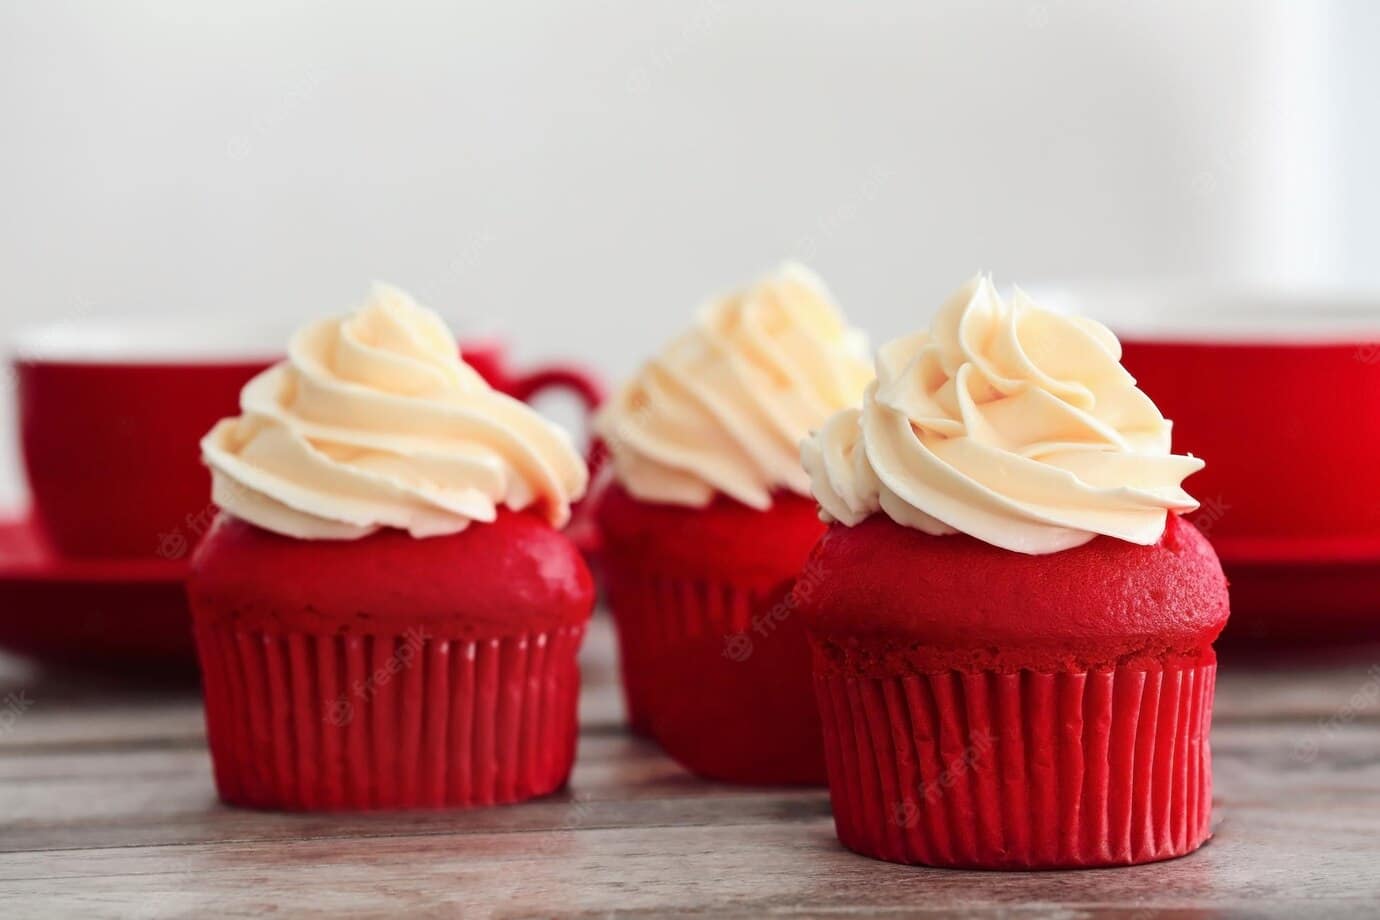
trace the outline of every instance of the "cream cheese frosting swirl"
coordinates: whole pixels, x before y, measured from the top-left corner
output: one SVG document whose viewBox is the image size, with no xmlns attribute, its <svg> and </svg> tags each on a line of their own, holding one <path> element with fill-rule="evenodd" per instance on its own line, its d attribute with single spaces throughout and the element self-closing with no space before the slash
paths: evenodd
<svg viewBox="0 0 1380 920">
<path fill-rule="evenodd" d="M 224 511 L 269 530 L 302 539 L 355 539 L 389 526 L 422 537 L 459 533 L 473 521 L 494 521 L 499 505 L 518 510 L 535 506 L 553 526 L 562 526 L 587 484 L 587 468 L 566 434 L 520 401 L 492 389 L 461 357 L 455 341 L 442 319 L 395 288 L 377 284 L 368 303 L 352 315 L 319 321 L 299 330 L 292 339 L 287 359 L 254 378 L 240 393 L 241 416 L 220 421 L 201 441 L 203 456 L 213 475 L 213 499 Z"/>
<path fill-rule="evenodd" d="M 1028 554 L 1047 554 L 1080 545 L 1101 534 L 1148 546 L 1160 538 L 1169 512 L 1189 512 L 1199 504 L 1181 488 L 1183 479 L 1203 467 L 1202 460 L 1170 453 L 1171 426 L 1120 363 L 1121 345 L 1107 328 L 1089 319 L 1062 315 L 1040 308 L 1018 289 L 1007 303 L 987 277 L 975 277 L 941 307 L 929 331 L 893 341 L 878 351 L 876 381 L 866 392 L 861 406 L 835 414 L 802 447 L 802 460 L 825 518 L 852 526 L 878 510 L 901 524 L 935 535 L 962 532 L 999 547 Z"/>
<path fill-rule="evenodd" d="M 784 489 L 809 496 L 809 480 L 800 465 L 798 442 L 836 410 L 857 402 L 871 376 L 861 335 L 848 327 L 820 279 L 801 266 L 789 264 L 744 290 L 711 303 L 701 310 L 693 327 L 668 345 L 617 392 L 596 419 L 596 430 L 611 450 L 615 477 L 636 498 L 651 502 L 703 508 L 719 493 L 760 511 L 771 507 L 773 490 Z"/>
</svg>

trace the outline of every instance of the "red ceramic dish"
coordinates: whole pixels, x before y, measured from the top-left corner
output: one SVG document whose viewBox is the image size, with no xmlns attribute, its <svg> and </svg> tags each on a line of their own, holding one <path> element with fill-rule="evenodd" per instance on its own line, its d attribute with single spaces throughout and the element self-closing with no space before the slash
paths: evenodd
<svg viewBox="0 0 1380 920">
<path fill-rule="evenodd" d="M 185 555 L 191 542 L 210 522 L 210 477 L 199 462 L 198 440 L 220 418 L 235 412 L 240 388 L 270 362 L 116 364 L 22 360 L 16 362 L 23 457 L 35 508 L 55 546 L 67 557 L 176 558 Z"/>
<path fill-rule="evenodd" d="M 209 476 L 199 462 L 198 441 L 216 420 L 235 411 L 241 386 L 273 360 L 278 350 L 252 331 L 209 330 L 173 320 L 161 322 L 128 320 L 120 323 L 87 321 L 32 329 L 19 334 L 14 353 L 22 453 L 35 513 L 56 550 L 67 557 L 168 559 L 183 557 L 210 523 Z"/>
<path fill-rule="evenodd" d="M 1231 586 L 1233 616 L 1225 636 L 1235 643 L 1267 645 L 1328 644 L 1355 641 L 1373 641 L 1380 632 L 1380 601 L 1376 587 L 1380 584 L 1380 563 L 1372 561 L 1272 562 L 1224 562 L 1223 567 Z"/>
<path fill-rule="evenodd" d="M 179 560 L 68 560 L 54 554 L 29 519 L 0 521 L 0 648 L 49 663 L 142 674 L 195 675 L 195 659 L 184 587 L 187 563 Z"/>
<path fill-rule="evenodd" d="M 1124 364 L 1174 423 L 1175 448 L 1207 459 L 1207 466 L 1188 485 L 1204 506 L 1198 514 L 1222 557 L 1233 562 L 1380 561 L 1380 343 L 1276 343 L 1152 341 L 1125 339 Z M 1377 361 L 1362 360 L 1366 347 L 1375 351 Z"/>
<path fill-rule="evenodd" d="M 1064 299 L 1083 312 L 1107 318 L 1124 345 L 1123 363 L 1174 425 L 1174 449 L 1203 457 L 1208 465 L 1185 484 L 1203 506 L 1192 518 L 1215 545 L 1233 588 L 1233 616 L 1226 638 L 1298 641 L 1380 636 L 1380 594 L 1364 586 L 1380 565 L 1380 299 L 1212 292 L 1179 288 L 1141 289 L 1095 287 L 1078 290 Z"/>
</svg>

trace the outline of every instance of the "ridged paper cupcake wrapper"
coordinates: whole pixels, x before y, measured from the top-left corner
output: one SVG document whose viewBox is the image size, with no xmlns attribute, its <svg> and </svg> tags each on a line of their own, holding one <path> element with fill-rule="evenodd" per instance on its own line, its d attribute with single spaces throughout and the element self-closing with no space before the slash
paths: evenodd
<svg viewBox="0 0 1380 920">
<path fill-rule="evenodd" d="M 348 810 L 461 807 L 514 802 L 551 792 L 565 784 L 573 763 L 577 735 L 578 653 L 584 624 L 520 636 L 471 640 L 435 638 L 420 629 L 393 636 L 250 632 L 226 625 L 197 623 L 196 635 L 203 673 L 208 735 L 218 789 L 224 801 L 244 806 L 293 810 Z"/>
<path fill-rule="evenodd" d="M 1071 673 L 922 673 L 882 679 L 816 672 L 836 828 L 842 844 L 860 853 L 888 861 L 946 867 L 1030 869 L 1122 865 L 1166 859 L 1191 852 L 1208 839 L 1212 793 L 1209 731 L 1216 667 L 1209 665 L 1141 670 L 1125 668 Z"/>
<path fill-rule="evenodd" d="M 785 591 L 786 581 L 773 586 L 673 577 L 609 566 L 605 571 L 610 604 L 619 633 L 621 663 L 630 720 L 635 730 L 654 738 L 675 761 L 695 774 L 719 781 L 753 784 L 824 785 L 825 772 L 818 714 L 811 693 L 811 655 L 804 629 Z"/>
<path fill-rule="evenodd" d="M 745 634 L 751 628 L 753 613 L 765 596 L 765 591 L 744 588 L 732 583 L 674 577 L 647 572 L 610 562 L 605 573 L 608 597 L 619 637 L 620 666 L 629 722 L 634 731 L 650 734 L 653 690 L 660 684 L 657 662 L 665 655 L 677 653 L 685 640 L 709 637 L 725 640 L 724 654 L 732 654 L 731 637 Z"/>
</svg>

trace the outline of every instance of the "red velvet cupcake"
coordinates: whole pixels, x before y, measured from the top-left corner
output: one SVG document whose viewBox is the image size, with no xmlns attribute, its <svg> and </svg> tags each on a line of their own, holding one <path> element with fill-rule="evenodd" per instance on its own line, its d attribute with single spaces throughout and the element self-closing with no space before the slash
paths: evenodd
<svg viewBox="0 0 1380 920">
<path fill-rule="evenodd" d="M 702 776 L 746 783 L 822 784 L 825 780 L 819 719 L 812 695 L 809 648 L 789 588 L 823 529 L 815 502 L 790 492 L 774 493 L 771 512 L 760 512 L 720 495 L 703 509 L 640 502 L 616 484 L 606 494 L 601 505 L 609 603 L 617 618 L 626 696 L 632 717 L 685 767 Z"/>
<path fill-rule="evenodd" d="M 493 390 L 463 362 L 444 323 L 399 292 L 380 287 L 369 304 L 351 317 L 313 324 L 294 337 L 289 359 L 249 383 L 241 397 L 242 416 L 221 422 L 202 442 L 222 516 L 195 555 L 189 593 L 206 698 L 208 737 L 221 798 L 248 807 L 315 810 L 469 806 L 513 802 L 554 791 L 566 782 L 574 759 L 579 676 L 576 657 L 593 604 L 592 580 L 578 551 L 559 531 L 588 476 L 568 437 L 520 402 Z"/>
<path fill-rule="evenodd" d="M 892 342 L 878 353 L 878 379 L 860 409 L 837 414 L 802 450 L 817 498 L 833 522 L 801 575 L 814 586 L 802 610 L 812 646 L 837 831 L 845 846 L 878 859 L 938 866 L 1017 869 L 1127 865 L 1180 856 L 1198 848 L 1210 834 L 1211 764 L 1208 740 L 1215 671 L 1212 643 L 1228 619 L 1226 581 L 1208 541 L 1177 515 L 1197 507 L 1179 483 L 1202 462 L 1169 453 L 1169 425 L 1121 367 L 1116 339 L 1096 322 L 1044 312 L 1019 293 L 1007 304 L 985 279 L 974 279 L 940 310 L 930 332 Z"/>
<path fill-rule="evenodd" d="M 823 783 L 825 774 L 818 714 L 812 702 L 808 649 L 790 588 L 822 528 L 798 454 L 798 442 L 833 412 L 858 400 L 870 376 L 857 334 L 848 329 L 819 280 L 802 268 L 790 266 L 744 291 L 708 305 L 692 329 L 669 345 L 618 392 L 598 417 L 596 428 L 610 450 L 615 484 L 602 496 L 599 512 L 608 600 L 617 624 L 625 692 L 633 729 L 650 734 L 682 765 L 705 777 L 743 783 Z"/>
</svg>

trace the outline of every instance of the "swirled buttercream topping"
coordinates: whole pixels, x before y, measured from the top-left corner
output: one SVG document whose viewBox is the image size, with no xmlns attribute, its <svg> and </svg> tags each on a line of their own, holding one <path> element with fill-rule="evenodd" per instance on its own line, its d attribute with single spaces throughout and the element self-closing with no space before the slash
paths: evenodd
<svg viewBox="0 0 1380 920">
<path fill-rule="evenodd" d="M 1203 467 L 1202 460 L 1170 453 L 1171 425 L 1120 364 L 1121 345 L 1107 328 L 1091 320 L 1043 310 L 1019 290 L 1006 302 L 986 276 L 972 279 L 941 307 L 929 331 L 892 341 L 878 352 L 876 382 L 867 389 L 861 406 L 835 414 L 802 447 L 802 459 L 825 518 L 851 526 L 880 510 L 898 523 L 936 535 L 961 532 L 1003 548 L 1030 554 L 1052 553 L 1086 543 L 1099 534 L 1149 546 L 1161 537 L 1168 512 L 1189 512 L 1199 505 L 1181 486 L 1183 479 Z"/>
<path fill-rule="evenodd" d="M 303 539 L 354 539 L 388 526 L 422 537 L 458 533 L 474 521 L 493 521 L 499 507 L 538 508 L 553 526 L 562 526 L 587 485 L 587 468 L 566 433 L 517 400 L 494 390 L 462 360 L 455 341 L 442 319 L 394 288 L 377 284 L 368 303 L 352 315 L 315 322 L 294 334 L 287 359 L 254 378 L 240 393 L 241 416 L 220 421 L 200 443 L 213 477 L 213 499 L 225 511 L 271 531 Z"/>
<path fill-rule="evenodd" d="M 611 450 L 617 479 L 634 497 L 651 502 L 701 507 L 721 493 L 757 510 L 769 508 L 776 488 L 809 495 L 809 479 L 799 465 L 799 441 L 834 411 L 857 402 L 871 376 L 861 335 L 848 328 L 821 281 L 804 267 L 790 265 L 744 290 L 711 303 L 701 310 L 693 327 L 669 344 L 614 396 L 596 419 L 596 429 Z"/>
</svg>

